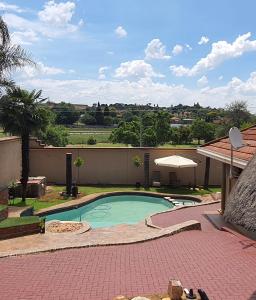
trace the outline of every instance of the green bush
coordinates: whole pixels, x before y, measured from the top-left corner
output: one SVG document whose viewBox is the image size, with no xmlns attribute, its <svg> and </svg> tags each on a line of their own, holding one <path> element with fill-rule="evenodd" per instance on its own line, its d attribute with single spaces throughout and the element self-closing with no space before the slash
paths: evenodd
<svg viewBox="0 0 256 300">
<path fill-rule="evenodd" d="M 90 136 L 87 141 L 87 144 L 90 145 L 96 145 L 97 144 L 97 140 L 92 136 Z"/>
</svg>

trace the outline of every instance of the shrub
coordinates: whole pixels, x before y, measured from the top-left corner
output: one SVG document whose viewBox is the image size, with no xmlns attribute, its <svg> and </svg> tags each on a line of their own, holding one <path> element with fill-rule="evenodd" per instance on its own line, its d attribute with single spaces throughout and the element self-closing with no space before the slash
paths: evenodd
<svg viewBox="0 0 256 300">
<path fill-rule="evenodd" d="M 132 159 L 134 166 L 138 168 L 139 167 L 142 165 L 142 161 L 140 157 L 137 155 L 132 158 Z"/>
<path fill-rule="evenodd" d="M 90 145 L 96 145 L 97 144 L 97 140 L 92 136 L 90 136 L 87 141 L 87 144 Z"/>
</svg>

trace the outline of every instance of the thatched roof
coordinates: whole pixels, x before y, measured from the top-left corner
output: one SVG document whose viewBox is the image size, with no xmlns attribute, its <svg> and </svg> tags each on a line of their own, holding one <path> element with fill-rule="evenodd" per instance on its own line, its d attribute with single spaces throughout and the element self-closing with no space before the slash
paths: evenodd
<svg viewBox="0 0 256 300">
<path fill-rule="evenodd" d="M 252 231 L 256 231 L 256 156 L 255 154 L 241 174 L 236 184 L 233 188 L 226 202 L 226 206 L 224 214 L 226 221 L 242 226 L 246 229 Z"/>
</svg>

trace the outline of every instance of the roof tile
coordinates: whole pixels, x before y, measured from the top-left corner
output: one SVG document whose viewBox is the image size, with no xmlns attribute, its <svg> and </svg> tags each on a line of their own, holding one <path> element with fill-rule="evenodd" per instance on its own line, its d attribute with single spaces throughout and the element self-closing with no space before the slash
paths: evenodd
<svg viewBox="0 0 256 300">
<path fill-rule="evenodd" d="M 242 160 L 249 161 L 253 156 L 256 152 L 256 125 L 252 127 L 244 130 L 242 132 L 243 139 L 246 146 L 242 147 L 238 151 L 234 151 L 234 158 L 240 159 Z M 208 143 L 202 146 L 201 147 L 212 152 L 223 155 L 229 157 L 230 157 L 230 149 L 231 147 L 230 142 L 228 137 L 224 137 L 217 140 Z"/>
</svg>

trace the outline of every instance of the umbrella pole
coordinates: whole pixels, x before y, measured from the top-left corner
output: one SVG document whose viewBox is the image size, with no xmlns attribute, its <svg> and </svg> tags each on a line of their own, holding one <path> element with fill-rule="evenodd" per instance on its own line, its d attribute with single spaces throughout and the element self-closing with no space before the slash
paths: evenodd
<svg viewBox="0 0 256 300">
<path fill-rule="evenodd" d="M 193 190 L 197 189 L 196 188 L 196 167 L 194 167 L 194 185 Z"/>
</svg>

